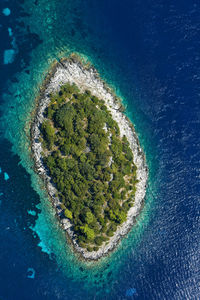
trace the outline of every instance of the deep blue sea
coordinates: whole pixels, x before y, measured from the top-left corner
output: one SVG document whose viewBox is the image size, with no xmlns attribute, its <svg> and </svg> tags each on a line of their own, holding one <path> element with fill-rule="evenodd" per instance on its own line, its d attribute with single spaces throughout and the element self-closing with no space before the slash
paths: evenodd
<svg viewBox="0 0 200 300">
<path fill-rule="evenodd" d="M 0 0 L 0 7 L 0 194 L 0 300 L 82 300 L 95 299 L 99 300 L 148 299 L 175 300 L 200 299 L 200 96 L 200 2 L 196 0 L 184 1 L 150 0 Z M 40 179 L 34 172 L 30 150 L 29 133 L 31 114 L 41 84 L 53 60 L 69 55 L 73 50 L 92 62 L 102 77 L 115 91 L 121 98 L 126 108 L 126 113 L 133 123 L 146 156 L 149 172 L 148 185 L 144 208 L 134 227 L 113 254 L 97 263 L 85 263 L 78 260 L 66 243 L 65 237 L 59 226 Z"/>
</svg>

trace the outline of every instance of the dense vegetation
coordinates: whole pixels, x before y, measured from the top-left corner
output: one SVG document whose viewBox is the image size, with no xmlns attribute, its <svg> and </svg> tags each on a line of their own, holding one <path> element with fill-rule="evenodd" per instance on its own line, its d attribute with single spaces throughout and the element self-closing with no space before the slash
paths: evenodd
<svg viewBox="0 0 200 300">
<path fill-rule="evenodd" d="M 41 139 L 43 147 L 43 157 L 44 163 L 48 169 L 53 182 L 57 186 L 58 196 L 62 202 L 62 216 L 67 218 L 71 221 L 78 242 L 81 247 L 87 248 L 88 251 L 96 250 L 114 234 L 118 226 L 126 220 L 127 212 L 133 204 L 134 198 L 136 179 L 136 167 L 133 162 L 133 156 L 126 137 L 120 138 L 119 129 L 118 124 L 112 118 L 103 100 L 91 95 L 88 90 L 81 94 L 76 85 L 65 84 L 61 87 L 59 92 L 50 96 L 50 103 L 45 112 L 45 118 L 41 126 Z"/>
</svg>

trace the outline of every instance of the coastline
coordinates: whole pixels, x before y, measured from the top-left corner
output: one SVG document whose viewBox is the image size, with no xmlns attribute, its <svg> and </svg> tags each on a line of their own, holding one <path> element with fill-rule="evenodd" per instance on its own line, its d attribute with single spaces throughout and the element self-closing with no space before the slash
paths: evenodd
<svg viewBox="0 0 200 300">
<path fill-rule="evenodd" d="M 54 63 L 42 87 L 40 96 L 38 100 L 38 105 L 36 110 L 34 113 L 34 119 L 31 128 L 31 145 L 37 173 L 43 178 L 49 195 L 55 208 L 61 225 L 66 232 L 69 239 L 75 251 L 80 254 L 80 257 L 89 260 L 96 260 L 106 255 L 116 247 L 123 236 L 127 234 L 132 227 L 136 216 L 140 213 L 145 195 L 148 173 L 148 171 L 144 154 L 141 148 L 133 126 L 132 124 L 122 111 L 123 111 L 123 107 L 119 100 L 108 86 L 100 78 L 93 66 L 83 64 L 77 56 L 73 55 L 69 58 L 65 58 L 58 62 Z M 130 208 L 127 214 L 127 219 L 122 225 L 118 227 L 113 237 L 110 238 L 107 244 L 103 244 L 98 251 L 94 251 L 90 252 L 82 248 L 76 243 L 73 232 L 71 228 L 72 225 L 68 219 L 61 219 L 60 216 L 62 209 L 60 209 L 60 200 L 55 196 L 56 192 L 56 189 L 53 185 L 43 164 L 41 155 L 42 149 L 41 143 L 39 142 L 40 132 L 39 128 L 44 118 L 43 113 L 50 101 L 48 96 L 49 94 L 58 90 L 60 86 L 68 81 L 72 85 L 73 81 L 82 92 L 87 89 L 94 95 L 103 100 L 111 113 L 112 117 L 118 124 L 121 136 L 125 135 L 130 143 L 130 147 L 133 153 L 134 162 L 137 167 L 137 171 L 136 174 L 139 181 L 136 186 L 134 206 Z"/>
</svg>

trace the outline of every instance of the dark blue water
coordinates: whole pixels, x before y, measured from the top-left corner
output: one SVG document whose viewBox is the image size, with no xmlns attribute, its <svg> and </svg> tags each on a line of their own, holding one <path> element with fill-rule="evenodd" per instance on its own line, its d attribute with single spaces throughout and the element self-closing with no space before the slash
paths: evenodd
<svg viewBox="0 0 200 300">
<path fill-rule="evenodd" d="M 200 258 L 199 200 L 200 138 L 200 110 L 199 106 L 200 88 L 200 1 L 129 0 L 121 1 L 116 0 L 54 1 L 39 0 L 33 1 L 2 0 L 0 4 L 0 30 L 1 34 L 0 53 L 1 124 L 0 175 L 0 300 L 81 299 L 200 299 Z M 121 96 L 126 107 L 126 112 L 133 122 L 146 155 L 150 173 L 148 189 L 144 209 L 133 229 L 115 253 L 98 265 L 90 265 L 78 262 L 66 244 L 38 178 L 34 173 L 28 136 L 30 115 L 38 89 L 52 60 L 70 53 L 75 50 L 91 60 L 104 79 L 115 89 L 117 94 Z M 11 12 L 8 16 L 2 13 L 3 9 L 8 7 Z"/>
</svg>

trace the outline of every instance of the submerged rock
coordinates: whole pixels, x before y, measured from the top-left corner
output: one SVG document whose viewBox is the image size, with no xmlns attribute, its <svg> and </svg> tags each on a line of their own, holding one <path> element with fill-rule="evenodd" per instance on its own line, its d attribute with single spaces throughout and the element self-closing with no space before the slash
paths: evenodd
<svg viewBox="0 0 200 300">
<path fill-rule="evenodd" d="M 35 270 L 32 268 L 28 268 L 27 271 L 27 278 L 29 278 L 34 279 L 35 277 Z"/>
<path fill-rule="evenodd" d="M 8 49 L 4 51 L 4 64 L 9 64 L 13 63 L 15 56 L 15 50 L 13 49 Z"/>
<path fill-rule="evenodd" d="M 11 10 L 8 8 L 4 8 L 2 11 L 2 12 L 5 16 L 9 16 L 11 14 Z"/>
<path fill-rule="evenodd" d="M 9 176 L 5 171 L 4 173 L 4 179 L 6 182 L 9 178 Z"/>
</svg>

